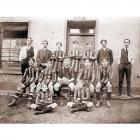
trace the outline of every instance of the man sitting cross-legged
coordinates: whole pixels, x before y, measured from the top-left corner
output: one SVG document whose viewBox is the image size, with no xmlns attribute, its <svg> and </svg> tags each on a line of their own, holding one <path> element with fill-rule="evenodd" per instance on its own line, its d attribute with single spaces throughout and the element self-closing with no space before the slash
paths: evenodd
<svg viewBox="0 0 140 140">
<path fill-rule="evenodd" d="M 35 113 L 33 114 L 37 115 L 40 114 L 49 113 L 53 111 L 57 106 L 57 104 L 55 103 L 53 103 L 52 96 L 52 94 L 49 90 L 48 86 L 44 83 L 42 83 L 41 88 L 41 89 L 37 94 L 36 100 L 35 104 L 31 104 L 30 107 L 30 108 L 35 110 Z"/>
</svg>

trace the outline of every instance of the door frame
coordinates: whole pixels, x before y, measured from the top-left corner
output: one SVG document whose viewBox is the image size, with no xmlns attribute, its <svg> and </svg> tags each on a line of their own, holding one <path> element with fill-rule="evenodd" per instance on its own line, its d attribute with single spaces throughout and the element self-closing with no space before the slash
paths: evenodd
<svg viewBox="0 0 140 140">
<path fill-rule="evenodd" d="M 87 20 L 89 19 L 85 20 L 86 19 L 82 20 L 76 20 L 72 19 L 74 20 L 69 19 L 71 20 L 66 20 L 66 46 L 65 51 L 66 55 L 68 55 L 69 45 L 69 34 L 71 27 L 70 29 L 69 22 L 75 22 L 76 24 L 76 22 L 80 23 L 81 21 L 81 23 L 85 22 L 89 23 L 87 22 L 93 22 L 94 35 L 90 35 L 89 33 L 89 35 L 85 34 L 81 35 L 82 36 L 94 36 L 95 37 L 94 40 L 95 51 L 96 49 L 96 36 L 97 28 L 96 30 L 97 24 L 97 20 L 93 19 L 94 20 Z M 80 36 L 80 34 L 78 35 Z"/>
</svg>

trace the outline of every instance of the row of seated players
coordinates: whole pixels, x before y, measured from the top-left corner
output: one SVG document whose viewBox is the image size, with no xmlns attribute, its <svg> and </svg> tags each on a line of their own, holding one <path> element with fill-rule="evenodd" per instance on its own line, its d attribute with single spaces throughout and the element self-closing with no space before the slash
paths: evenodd
<svg viewBox="0 0 140 140">
<path fill-rule="evenodd" d="M 96 94 L 96 98 L 97 100 L 96 107 L 100 107 L 100 96 L 102 93 L 103 88 L 106 87 L 107 90 L 106 95 L 107 102 L 106 102 L 108 107 L 111 107 L 110 100 L 111 95 L 112 91 L 112 86 L 111 82 L 112 76 L 112 69 L 110 65 L 109 66 L 109 61 L 105 58 L 101 59 L 101 64 L 98 68 L 96 73 L 92 65 L 92 62 L 88 59 L 87 58 L 84 62 L 84 67 L 81 68 L 76 79 L 74 77 L 74 72 L 71 68 L 71 61 L 69 58 L 65 58 L 63 64 L 60 74 L 56 74 L 52 67 L 52 61 L 48 61 L 47 64 L 46 68 L 45 68 L 40 72 L 39 73 L 39 69 L 35 67 L 35 60 L 31 57 L 29 61 L 29 66 L 25 71 L 24 75 L 22 78 L 21 82 L 17 87 L 16 94 L 15 92 L 14 98 L 10 104 L 9 102 L 9 106 L 12 106 L 16 104 L 19 98 L 23 93 L 26 88 L 29 87 L 30 89 L 28 101 L 28 107 L 34 109 L 36 114 L 46 113 L 52 111 L 53 109 L 57 107 L 57 105 L 53 100 L 52 96 L 55 94 L 59 97 L 60 95 L 60 88 L 63 86 L 68 86 L 70 89 L 71 95 L 73 95 L 73 98 L 70 103 L 69 101 L 66 105 L 72 108 L 71 112 L 82 111 L 84 110 L 89 111 L 89 110 L 93 105 L 93 104 L 90 99 L 92 93 L 92 96 L 95 92 Z M 33 99 L 34 95 L 35 97 L 35 102 Z"/>
</svg>

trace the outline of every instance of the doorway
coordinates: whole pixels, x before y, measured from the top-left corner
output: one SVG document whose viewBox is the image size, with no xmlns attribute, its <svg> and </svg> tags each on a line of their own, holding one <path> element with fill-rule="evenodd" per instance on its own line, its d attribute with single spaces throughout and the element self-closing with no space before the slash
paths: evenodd
<svg viewBox="0 0 140 140">
<path fill-rule="evenodd" d="M 95 48 L 95 33 L 96 21 L 94 20 L 68 20 L 67 23 L 67 34 L 66 49 L 66 54 L 68 54 L 68 52 L 71 48 L 73 40 L 74 41 L 78 41 L 80 45 L 79 46 L 81 51 L 84 51 L 86 47 L 85 48 L 86 44 L 90 43 L 92 47 L 93 51 Z"/>
</svg>

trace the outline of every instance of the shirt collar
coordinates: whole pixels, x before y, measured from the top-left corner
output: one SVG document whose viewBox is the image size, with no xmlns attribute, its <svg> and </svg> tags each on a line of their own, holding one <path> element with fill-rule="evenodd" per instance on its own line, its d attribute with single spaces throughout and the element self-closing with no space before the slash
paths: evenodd
<svg viewBox="0 0 140 140">
<path fill-rule="evenodd" d="M 104 51 L 107 50 L 107 46 L 106 48 L 102 48 Z"/>
<path fill-rule="evenodd" d="M 47 50 L 47 48 L 43 48 L 43 50 Z"/>
<path fill-rule="evenodd" d="M 32 48 L 30 47 L 32 46 L 27 46 L 28 49 Z"/>
<path fill-rule="evenodd" d="M 127 49 L 128 50 L 130 50 L 129 46 Z M 123 48 L 126 50 L 126 47 Z"/>
</svg>

